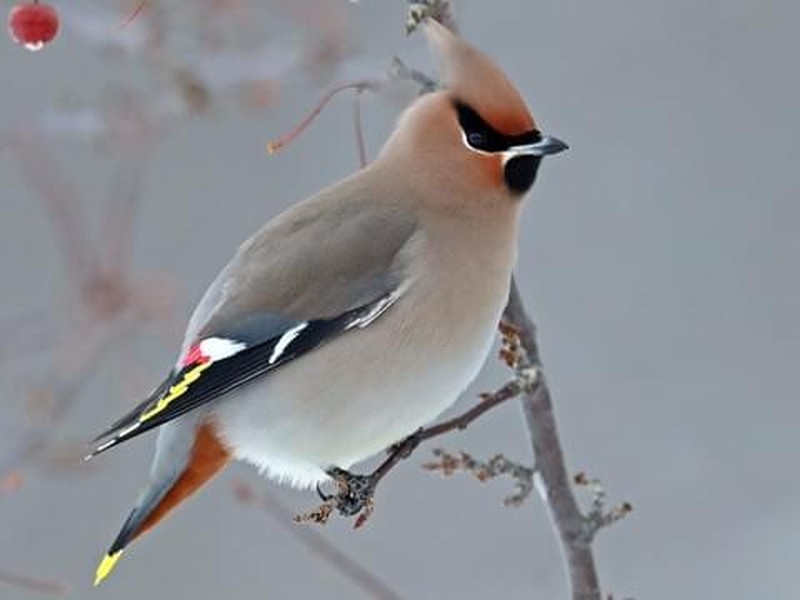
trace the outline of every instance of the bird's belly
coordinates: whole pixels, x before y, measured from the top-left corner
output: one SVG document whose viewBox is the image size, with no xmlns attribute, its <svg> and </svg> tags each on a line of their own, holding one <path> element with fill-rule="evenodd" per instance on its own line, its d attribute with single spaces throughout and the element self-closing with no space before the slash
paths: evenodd
<svg viewBox="0 0 800 600">
<path fill-rule="evenodd" d="M 413 314 L 391 310 L 380 319 L 387 321 L 382 331 L 372 327 L 348 333 L 289 364 L 228 398 L 222 398 L 214 410 L 220 430 L 238 458 L 254 464 L 270 477 L 301 487 L 311 486 L 327 478 L 325 470 L 333 466 L 345 468 L 385 449 L 435 418 L 453 403 L 479 371 L 490 349 L 503 302 L 493 301 L 477 313 L 471 310 L 470 325 L 457 335 L 452 332 L 453 318 L 459 318 L 458 311 L 424 322 L 414 322 Z"/>
</svg>

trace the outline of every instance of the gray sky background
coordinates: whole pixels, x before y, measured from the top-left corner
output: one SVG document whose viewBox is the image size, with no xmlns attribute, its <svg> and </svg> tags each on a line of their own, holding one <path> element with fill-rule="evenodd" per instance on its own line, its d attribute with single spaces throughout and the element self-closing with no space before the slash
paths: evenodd
<svg viewBox="0 0 800 600">
<path fill-rule="evenodd" d="M 543 129 L 570 142 L 571 152 L 546 162 L 525 212 L 517 274 L 524 296 L 535 314 L 570 469 L 601 477 L 613 500 L 631 500 L 636 510 L 628 520 L 600 534 L 595 548 L 605 591 L 642 600 L 681 598 L 797 598 L 800 545 L 797 362 L 800 357 L 800 210 L 796 161 L 800 155 L 797 3 L 789 0 L 622 1 L 463 1 L 457 4 L 463 34 L 502 64 L 527 97 Z M 234 503 L 230 483 L 239 476 L 266 487 L 249 468 L 236 465 L 127 554 L 102 589 L 90 589 L 95 563 L 111 542 L 145 480 L 153 439 L 148 436 L 104 457 L 86 474 L 31 469 L 20 492 L 0 496 L 0 569 L 68 582 L 70 600 L 88 598 L 358 598 L 360 592 L 262 514 Z M 159 139 L 146 171 L 133 260 L 137 269 L 177 281 L 177 321 L 183 321 L 201 292 L 234 249 L 258 224 L 356 167 L 348 99 L 336 100 L 306 135 L 275 157 L 264 153 L 264 142 L 295 124 L 328 84 L 287 86 L 274 109 L 250 114 L 226 105 L 174 125 Z M 336 543 L 374 570 L 406 598 L 564 598 L 565 586 L 558 548 L 538 497 L 514 511 L 500 506 L 510 482 L 480 485 L 464 476 L 441 480 L 418 469 L 430 448 L 424 448 L 382 485 L 372 522 L 357 534 L 338 519 L 324 530 Z M 0 131 L 15 130 L 67 96 L 90 102 L 121 81 L 145 92 L 158 89 L 134 58 L 99 52 L 68 27 L 54 45 L 34 57 L 0 39 Z M 55 305 L 70 290 L 39 202 L 8 154 L 0 154 L 0 323 L 35 307 Z M 177 326 L 143 328 L 127 346 L 101 363 L 57 437 L 89 439 L 156 383 L 171 362 L 178 343 Z M 417 66 L 431 68 L 422 38 L 402 36 L 403 2 L 330 0 L 345 16 L 359 52 L 355 63 L 381 69 L 395 53 Z M 525 462 L 530 453 L 517 405 L 509 404 L 441 444 L 485 457 L 498 451 Z M 97 222 L 114 164 L 103 150 L 72 142 L 53 142 L 53 150 L 79 192 L 89 221 Z M 25 423 L 19 394 L 46 356 L 2 367 L 0 451 L 8 452 Z M 366 97 L 365 112 L 370 153 L 377 151 L 398 112 L 397 103 Z M 263 22 L 276 38 L 293 40 L 279 2 L 264 3 Z M 297 512 L 317 504 L 314 493 L 281 490 L 280 497 Z M 473 391 L 493 389 L 507 376 L 499 365 L 488 364 Z M 42 597 L 0 584 L 0 598 L 27 600 Z M 180 30 L 186 1 L 171 0 L 172 27 Z M 26 336 L 17 332 L 3 343 L 3 352 Z M 103 3 L 75 2 L 86 13 Z M 65 19 L 74 3 L 58 2 Z M 346 67 L 328 83 L 352 76 Z M 178 40 L 176 55 L 192 59 Z"/>
</svg>

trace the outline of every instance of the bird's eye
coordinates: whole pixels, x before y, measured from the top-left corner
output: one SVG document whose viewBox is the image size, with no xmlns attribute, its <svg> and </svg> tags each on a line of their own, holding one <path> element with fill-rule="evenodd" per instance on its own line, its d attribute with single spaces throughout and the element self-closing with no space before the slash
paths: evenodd
<svg viewBox="0 0 800 600">
<path fill-rule="evenodd" d="M 476 148 L 480 148 L 486 145 L 488 140 L 487 136 L 483 133 L 479 132 L 470 132 L 467 136 L 467 140 L 470 146 Z"/>
<path fill-rule="evenodd" d="M 476 111 L 466 104 L 456 100 L 454 103 L 460 128 L 463 135 L 462 139 L 470 149 L 483 153 L 498 153 L 506 151 L 513 146 L 533 143 L 541 139 L 541 135 L 535 129 L 519 134 L 510 135 L 502 133 L 492 128 Z"/>
</svg>

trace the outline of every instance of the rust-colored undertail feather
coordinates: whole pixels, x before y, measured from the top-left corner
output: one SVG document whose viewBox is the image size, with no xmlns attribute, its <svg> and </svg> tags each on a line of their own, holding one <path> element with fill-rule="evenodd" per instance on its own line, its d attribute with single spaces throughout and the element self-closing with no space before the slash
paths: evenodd
<svg viewBox="0 0 800 600">
<path fill-rule="evenodd" d="M 173 509 L 222 469 L 231 460 L 231 454 L 219 439 L 212 424 L 206 423 L 198 427 L 188 462 L 183 472 L 167 492 L 150 510 L 143 514 L 136 509 L 132 512 L 110 549 L 97 568 L 95 579 L 96 586 L 105 579 L 114 567 L 125 547 L 157 524 Z"/>
<path fill-rule="evenodd" d="M 134 536 L 134 540 L 152 528 L 174 508 L 215 475 L 228 463 L 231 457 L 230 453 L 222 444 L 215 433 L 212 425 L 204 424 L 198 428 L 197 434 L 190 459 L 184 472 L 167 494 L 148 516 Z"/>
</svg>

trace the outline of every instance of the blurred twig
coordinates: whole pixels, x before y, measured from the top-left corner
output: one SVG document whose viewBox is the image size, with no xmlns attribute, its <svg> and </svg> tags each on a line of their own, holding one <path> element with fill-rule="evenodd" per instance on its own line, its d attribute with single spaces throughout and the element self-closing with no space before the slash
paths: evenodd
<svg viewBox="0 0 800 600">
<path fill-rule="evenodd" d="M 89 251 L 77 194 L 63 176 L 57 163 L 45 149 L 45 145 L 29 135 L 17 134 L 9 144 L 9 148 L 18 161 L 21 170 L 30 188 L 36 192 L 44 207 L 54 235 L 63 255 L 72 280 L 81 283 L 86 275 Z"/>
<path fill-rule="evenodd" d="M 237 481 L 234 485 L 234 492 L 238 500 L 243 503 L 256 506 L 277 524 L 305 546 L 308 551 L 324 562 L 328 564 L 372 597 L 381 600 L 399 600 L 400 596 L 378 577 L 331 542 L 316 530 L 295 525 L 292 522 L 293 513 L 281 504 L 274 495 L 265 490 L 256 493 L 245 481 Z"/>
<path fill-rule="evenodd" d="M 37 593 L 45 594 L 58 595 L 66 593 L 67 587 L 63 584 L 56 582 L 25 576 L 2 570 L 0 570 L 0 583 L 5 585 L 14 587 Z"/>
<path fill-rule="evenodd" d="M 360 167 L 366 167 L 368 160 L 363 130 L 361 110 L 362 90 L 358 89 L 354 95 L 353 100 L 353 113 L 354 133 L 356 140 L 357 149 Z"/>
<path fill-rule="evenodd" d="M 163 317 L 165 284 L 154 286 L 155 277 L 133 277 L 128 261 L 139 203 L 144 165 L 153 140 L 147 119 L 138 112 L 130 98 L 123 98 L 126 102 L 116 108 L 114 119 L 114 149 L 118 151 L 118 171 L 112 182 L 105 206 L 106 211 L 101 227 L 101 243 L 91 243 L 78 197 L 70 179 L 63 173 L 49 144 L 33 135 L 14 135 L 9 146 L 10 154 L 16 158 L 27 183 L 44 205 L 62 257 L 66 262 L 66 273 L 74 296 L 20 321 L 17 328 L 32 350 L 41 350 L 42 341 L 48 343 L 51 351 L 59 355 L 57 364 L 48 365 L 39 359 L 35 364 L 37 381 L 28 392 L 27 399 L 47 408 L 38 412 L 47 418 L 26 428 L 18 443 L 0 460 L 0 478 L 19 469 L 32 459 L 40 456 L 88 380 L 112 347 L 128 340 L 133 325 Z M 25 346 L 9 340 L 9 327 L 4 342 L 10 355 Z M 76 315 L 71 301 L 75 301 L 79 309 Z"/>
<path fill-rule="evenodd" d="M 52 373 L 42 388 L 31 390 L 30 394 L 35 394 L 47 404 L 46 416 L 43 421 L 27 429 L 17 442 L 14 449 L 0 460 L 0 479 L 4 480 L 16 473 L 25 465 L 40 454 L 57 431 L 57 427 L 80 397 L 80 393 L 89 379 L 96 371 L 99 362 L 109 354 L 109 350 L 127 336 L 131 329 L 130 324 L 124 324 L 116 330 L 111 329 L 100 332 L 102 337 L 94 340 L 88 335 L 89 345 L 86 349 L 75 348 L 74 364 L 70 366 L 67 375 Z"/>
<path fill-rule="evenodd" d="M 285 146 L 289 144 L 304 132 L 319 115 L 325 107 L 335 96 L 344 91 L 349 90 L 354 90 L 357 94 L 367 89 L 375 89 L 378 84 L 370 80 L 360 80 L 362 81 L 351 82 L 339 85 L 327 92 L 297 126 L 290 131 L 267 143 L 267 149 L 269 153 L 275 153 Z"/>
</svg>

